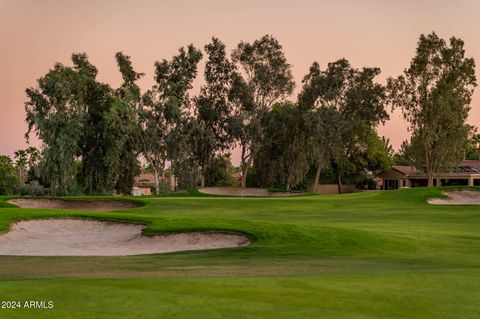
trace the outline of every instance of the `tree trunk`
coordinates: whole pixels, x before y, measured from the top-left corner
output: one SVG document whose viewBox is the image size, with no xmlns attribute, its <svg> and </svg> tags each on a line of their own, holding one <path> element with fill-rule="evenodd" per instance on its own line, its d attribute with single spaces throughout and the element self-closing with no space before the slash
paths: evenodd
<svg viewBox="0 0 480 319">
<path fill-rule="evenodd" d="M 340 172 L 338 172 L 337 177 L 338 193 L 341 194 L 342 194 L 342 185 L 341 176 Z"/>
<path fill-rule="evenodd" d="M 428 151 L 425 155 L 425 159 L 427 178 L 427 187 L 433 187 L 433 171 L 432 167 L 433 167 L 432 163 L 431 156 L 429 156 Z"/>
<path fill-rule="evenodd" d="M 434 186 L 433 183 L 434 183 L 433 174 L 431 173 L 427 173 L 428 182 L 427 186 L 429 187 L 433 187 Z"/>
<path fill-rule="evenodd" d="M 160 194 L 159 181 L 159 173 L 157 169 L 154 169 L 154 177 L 155 187 L 155 191 L 156 195 L 159 195 Z"/>
<path fill-rule="evenodd" d="M 248 169 L 244 169 L 243 174 L 242 180 L 241 182 L 241 186 L 242 188 L 246 188 L 246 179 L 248 171 Z"/>
<path fill-rule="evenodd" d="M 205 175 L 203 172 L 201 175 L 201 186 L 202 188 L 205 187 Z"/>
<path fill-rule="evenodd" d="M 318 189 L 320 184 L 321 166 L 319 163 L 317 167 L 315 179 L 313 187 L 313 192 L 318 192 Z"/>
<path fill-rule="evenodd" d="M 252 157 L 250 157 L 245 164 L 243 172 L 243 177 L 241 186 L 242 188 L 246 188 L 246 184 L 247 176 L 251 163 L 252 159 Z"/>
<path fill-rule="evenodd" d="M 290 185 L 291 184 L 287 183 L 286 188 L 287 191 L 290 191 Z"/>
<path fill-rule="evenodd" d="M 25 168 L 21 166 L 19 168 L 19 182 L 20 186 L 24 184 L 25 184 Z"/>
</svg>

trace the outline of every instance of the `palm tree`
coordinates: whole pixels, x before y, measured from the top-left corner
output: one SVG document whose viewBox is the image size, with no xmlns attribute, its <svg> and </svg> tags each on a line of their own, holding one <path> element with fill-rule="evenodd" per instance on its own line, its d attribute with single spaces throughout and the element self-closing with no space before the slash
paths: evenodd
<svg viewBox="0 0 480 319">
<path fill-rule="evenodd" d="M 25 182 L 25 169 L 28 162 L 28 155 L 27 150 L 19 150 L 14 153 L 14 154 L 16 161 L 16 165 L 18 173 L 19 185 L 23 185 Z"/>
</svg>

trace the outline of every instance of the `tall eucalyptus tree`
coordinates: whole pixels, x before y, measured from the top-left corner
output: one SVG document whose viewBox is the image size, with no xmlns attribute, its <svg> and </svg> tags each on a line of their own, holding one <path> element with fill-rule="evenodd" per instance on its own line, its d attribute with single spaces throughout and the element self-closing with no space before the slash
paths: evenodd
<svg viewBox="0 0 480 319">
<path fill-rule="evenodd" d="M 242 187 L 246 187 L 246 182 L 249 170 L 261 145 L 262 137 L 262 119 L 275 103 L 283 101 L 292 93 L 295 86 L 291 70 L 291 66 L 287 61 L 281 45 L 274 36 L 266 35 L 252 43 L 241 41 L 232 54 L 232 59 L 237 68 L 232 91 L 230 95 L 235 104 L 234 116 L 232 122 L 232 131 L 241 148 L 241 160 L 243 177 L 242 182 Z"/>
<path fill-rule="evenodd" d="M 232 116 L 233 106 L 229 99 L 229 95 L 231 91 L 235 72 L 235 67 L 233 63 L 228 60 L 226 53 L 225 46 L 218 38 L 212 38 L 212 42 L 205 46 L 205 50 L 208 56 L 208 60 L 206 63 L 204 76 L 205 82 L 200 91 L 199 96 L 195 98 L 194 103 L 196 130 L 195 139 L 193 147 L 193 153 L 199 164 L 201 173 L 201 186 L 205 187 L 205 175 L 210 162 L 215 156 L 219 152 L 227 150 L 231 146 L 233 139 L 229 125 Z"/>
<path fill-rule="evenodd" d="M 164 172 L 169 156 L 168 152 L 170 143 L 175 143 L 174 135 L 184 116 L 189 106 L 189 97 L 188 92 L 192 87 L 192 82 L 197 74 L 197 65 L 203 54 L 192 45 L 189 45 L 187 49 L 180 48 L 178 55 L 174 56 L 170 61 L 164 60 L 155 63 L 155 79 L 156 83 L 153 88 L 144 94 L 141 105 L 140 114 L 140 131 L 141 153 L 154 172 L 156 191 L 157 195 L 160 191 L 159 183 L 160 177 L 164 177 Z"/>
<path fill-rule="evenodd" d="M 332 160 L 332 164 L 337 174 L 338 188 L 341 193 L 342 176 L 347 173 L 352 166 L 351 161 L 356 154 L 364 152 L 368 146 L 368 139 L 372 131 L 382 122 L 388 119 L 388 114 L 385 110 L 385 87 L 375 82 L 375 78 L 380 72 L 380 68 L 368 68 L 354 69 L 345 58 L 328 64 L 326 70 L 322 71 L 318 63 L 313 63 L 307 75 L 303 81 L 304 85 L 298 101 L 302 107 L 318 113 L 310 118 L 315 121 L 312 125 L 313 142 L 312 146 L 313 160 L 318 169 L 314 187 L 318 187 L 321 169 L 326 160 Z"/>
<path fill-rule="evenodd" d="M 424 170 L 428 178 L 428 186 L 433 186 L 434 175 L 438 172 L 448 170 L 462 160 L 468 147 L 468 138 L 472 128 L 466 122 L 474 89 L 476 85 L 475 66 L 474 59 L 465 57 L 464 42 L 460 39 L 452 37 L 448 43 L 433 32 L 428 35 L 421 35 L 418 44 L 415 57 L 411 61 L 409 68 L 405 70 L 404 74 L 395 79 L 389 79 L 388 85 L 391 101 L 394 107 L 400 107 L 407 122 L 412 135 L 409 145 L 412 155 L 412 164 Z"/>
</svg>

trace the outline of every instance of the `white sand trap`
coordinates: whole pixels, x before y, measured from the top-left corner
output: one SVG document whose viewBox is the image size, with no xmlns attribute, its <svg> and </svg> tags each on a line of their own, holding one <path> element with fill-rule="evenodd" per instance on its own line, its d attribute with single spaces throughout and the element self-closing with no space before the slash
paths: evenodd
<svg viewBox="0 0 480 319">
<path fill-rule="evenodd" d="M 448 196 L 448 198 L 434 198 L 428 199 L 428 204 L 449 205 L 480 205 L 480 191 L 470 190 L 454 190 L 448 191 L 442 193 Z"/>
<path fill-rule="evenodd" d="M 230 187 L 204 187 L 199 189 L 199 192 L 207 194 L 217 195 L 238 196 L 268 196 L 279 197 L 294 196 L 298 196 L 303 195 L 302 193 L 280 192 L 271 192 L 266 189 L 262 188 L 252 188 Z"/>
<path fill-rule="evenodd" d="M 141 225 L 74 219 L 44 219 L 38 220 L 21 221 L 13 224 L 9 232 L 0 234 L 0 255 L 29 256 L 122 256 L 173 252 L 182 251 L 227 248 L 245 246 L 250 243 L 249 239 L 245 236 L 237 234 L 222 232 L 201 232 L 164 234 L 153 236 L 142 236 L 142 230 L 147 226 Z"/>
<path fill-rule="evenodd" d="M 126 201 L 119 201 L 106 199 L 100 200 L 72 200 L 50 199 L 40 199 L 18 198 L 7 201 L 9 203 L 24 208 L 43 208 L 52 209 L 75 210 L 102 211 L 122 210 L 123 209 L 137 207 L 134 203 Z"/>
</svg>

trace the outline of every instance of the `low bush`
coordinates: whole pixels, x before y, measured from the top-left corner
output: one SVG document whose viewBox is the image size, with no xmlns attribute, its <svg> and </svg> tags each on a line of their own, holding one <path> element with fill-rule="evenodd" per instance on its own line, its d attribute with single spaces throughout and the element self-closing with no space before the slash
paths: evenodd
<svg viewBox="0 0 480 319">
<path fill-rule="evenodd" d="M 19 191 L 20 195 L 25 196 L 44 196 L 48 195 L 48 189 L 41 185 L 36 181 L 33 181 L 27 184 L 24 184 L 19 187 Z"/>
</svg>

